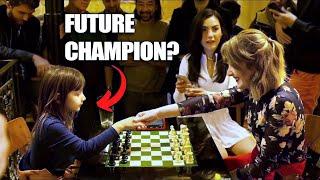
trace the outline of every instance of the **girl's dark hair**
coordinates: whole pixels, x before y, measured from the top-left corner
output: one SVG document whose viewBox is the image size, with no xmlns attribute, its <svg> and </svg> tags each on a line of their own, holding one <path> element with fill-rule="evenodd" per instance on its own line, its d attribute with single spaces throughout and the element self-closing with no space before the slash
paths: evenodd
<svg viewBox="0 0 320 180">
<path fill-rule="evenodd" d="M 196 11 L 195 7 L 194 0 L 184 0 L 184 1 L 181 7 L 182 7 L 182 9 L 186 12 L 190 12 L 188 13 Z M 218 8 L 220 4 L 220 0 L 209 0 L 209 2 L 206 8 L 214 9 L 214 10 Z"/>
<path fill-rule="evenodd" d="M 214 82 L 222 83 L 224 81 L 226 74 L 227 68 L 225 64 L 223 62 L 221 56 L 220 51 L 222 44 L 226 41 L 228 37 L 224 28 L 224 27 L 221 15 L 216 11 L 211 9 L 204 9 L 204 10 L 198 13 L 195 17 L 193 21 L 191 33 L 191 37 L 189 43 L 189 47 L 191 56 L 188 60 L 188 73 L 189 71 L 188 78 L 189 78 L 191 82 L 197 83 L 200 76 L 201 63 L 201 59 L 203 52 L 204 54 L 204 49 L 201 43 L 202 37 L 202 29 L 204 21 L 209 18 L 213 16 L 217 18 L 219 20 L 222 33 L 223 34 L 218 46 L 215 52 L 219 54 L 216 60 L 216 66 L 215 70 L 216 72 L 214 76 Z"/>
<path fill-rule="evenodd" d="M 47 116 L 49 115 L 57 117 L 70 129 L 72 128 L 72 124 L 74 116 L 74 112 L 70 112 L 66 109 L 65 104 L 67 97 L 68 93 L 72 91 L 77 91 L 82 90 L 85 84 L 85 80 L 82 74 L 77 70 L 72 68 L 59 66 L 55 66 L 48 71 L 43 78 L 40 85 L 39 91 L 39 95 L 37 109 L 37 120 L 35 125 L 33 129 L 33 133 L 36 131 L 40 133 L 44 122 Z"/>
<path fill-rule="evenodd" d="M 162 10 L 160 0 L 153 0 L 155 1 L 156 9 L 154 16 L 154 20 L 157 21 L 161 20 L 162 18 Z M 138 20 L 142 19 L 141 18 L 138 14 L 136 8 L 134 11 L 135 18 Z M 138 0 L 135 0 L 136 4 Z"/>
</svg>

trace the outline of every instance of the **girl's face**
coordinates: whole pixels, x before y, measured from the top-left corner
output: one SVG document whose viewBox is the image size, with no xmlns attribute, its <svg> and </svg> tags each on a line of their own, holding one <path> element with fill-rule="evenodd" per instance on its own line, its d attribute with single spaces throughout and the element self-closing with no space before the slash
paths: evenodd
<svg viewBox="0 0 320 180">
<path fill-rule="evenodd" d="M 245 66 L 240 69 L 242 70 L 235 68 L 229 64 L 228 71 L 227 69 L 227 74 L 228 76 L 232 76 L 236 80 L 237 84 L 237 88 L 242 89 L 240 90 L 249 89 L 251 80 L 251 75 L 252 77 L 253 72 L 246 67 Z"/>
<path fill-rule="evenodd" d="M 219 20 L 214 16 L 211 16 L 204 21 L 202 28 L 202 37 L 201 44 L 203 47 L 206 54 L 210 53 L 210 54 L 214 53 L 218 46 L 222 37 L 222 32 Z"/>
<path fill-rule="evenodd" d="M 68 93 L 67 98 L 65 104 L 66 104 L 66 108 L 69 108 L 67 109 L 73 112 L 78 112 L 80 109 L 83 103 L 86 99 L 86 98 L 83 93 L 83 90 L 82 89 L 78 91 L 72 91 Z"/>
</svg>

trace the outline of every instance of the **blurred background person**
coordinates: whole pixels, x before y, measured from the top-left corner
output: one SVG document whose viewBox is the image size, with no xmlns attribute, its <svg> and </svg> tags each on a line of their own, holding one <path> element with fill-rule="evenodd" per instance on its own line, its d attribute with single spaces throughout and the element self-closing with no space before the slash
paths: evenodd
<svg viewBox="0 0 320 180">
<path fill-rule="evenodd" d="M 238 34 L 239 32 L 243 30 L 243 28 L 237 25 L 237 21 L 241 13 L 241 8 L 240 4 L 238 4 L 236 0 L 222 0 L 220 5 L 222 9 L 226 11 L 226 12 L 230 17 L 232 21 L 232 27 L 231 31 L 230 36 L 231 37 Z"/>
<path fill-rule="evenodd" d="M 7 121 L 5 117 L 1 114 L 0 115 L 0 150 L 0 180 L 6 171 L 8 163 L 9 149 L 9 140 L 7 136 L 7 124 L 6 126 Z"/>
<path fill-rule="evenodd" d="M 142 110 L 145 110 L 151 107 L 157 107 L 166 104 L 166 95 L 160 91 L 165 79 L 167 63 L 162 61 L 156 61 L 152 60 L 148 61 L 138 60 L 140 61 L 134 61 L 132 56 L 129 56 L 128 61 L 122 61 L 121 64 L 124 68 L 124 72 L 127 78 L 127 90 L 123 98 L 124 108 L 124 113 L 126 117 L 135 115 Z M 134 12 L 136 20 L 135 27 L 135 33 L 120 35 L 120 41 L 140 42 L 147 41 L 154 42 L 165 41 L 168 24 L 162 21 L 162 9 L 160 0 L 136 0 L 136 8 Z"/>
</svg>

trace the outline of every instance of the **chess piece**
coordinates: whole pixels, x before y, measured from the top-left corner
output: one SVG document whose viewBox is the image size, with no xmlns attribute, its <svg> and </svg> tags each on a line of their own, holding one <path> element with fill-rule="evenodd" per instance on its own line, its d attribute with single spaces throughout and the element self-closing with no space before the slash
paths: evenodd
<svg viewBox="0 0 320 180">
<path fill-rule="evenodd" d="M 186 164 L 193 164 L 194 160 L 193 157 L 193 153 L 192 152 L 188 152 L 185 157 Z"/>
<path fill-rule="evenodd" d="M 128 138 L 129 140 L 132 136 L 130 135 L 132 134 L 131 131 L 128 130 L 126 134 L 126 140 Z"/>
<path fill-rule="evenodd" d="M 127 159 L 123 159 L 119 162 L 122 164 L 126 164 L 128 162 Z"/>
<path fill-rule="evenodd" d="M 115 155 L 111 154 L 109 157 L 109 160 L 108 165 L 111 166 L 115 166 L 116 162 L 115 164 Z"/>
<path fill-rule="evenodd" d="M 174 160 L 181 160 L 182 153 L 180 152 L 182 151 L 177 151 L 176 153 L 175 151 Z"/>
<path fill-rule="evenodd" d="M 173 135 L 176 135 L 176 132 L 173 125 L 170 126 L 169 137 L 175 136 Z"/>
<path fill-rule="evenodd" d="M 126 164 L 128 161 L 128 156 L 126 155 L 122 155 L 122 158 L 120 162 L 122 164 Z"/>
<path fill-rule="evenodd" d="M 183 145 L 183 150 L 185 153 L 186 154 L 189 152 L 191 152 L 191 145 L 185 145 L 184 147 Z"/>
</svg>

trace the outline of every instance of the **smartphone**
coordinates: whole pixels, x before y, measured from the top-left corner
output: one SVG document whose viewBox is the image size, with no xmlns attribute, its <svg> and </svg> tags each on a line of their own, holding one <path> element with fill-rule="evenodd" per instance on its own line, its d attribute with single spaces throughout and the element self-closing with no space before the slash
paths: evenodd
<svg viewBox="0 0 320 180">
<path fill-rule="evenodd" d="M 188 78 L 186 76 L 182 75 L 176 74 L 176 78 L 184 81 L 188 83 L 190 82 Z"/>
<path fill-rule="evenodd" d="M 274 10 L 279 11 L 277 12 L 282 12 L 281 8 L 283 7 L 274 2 L 272 2 L 268 4 L 268 8 Z"/>
</svg>

